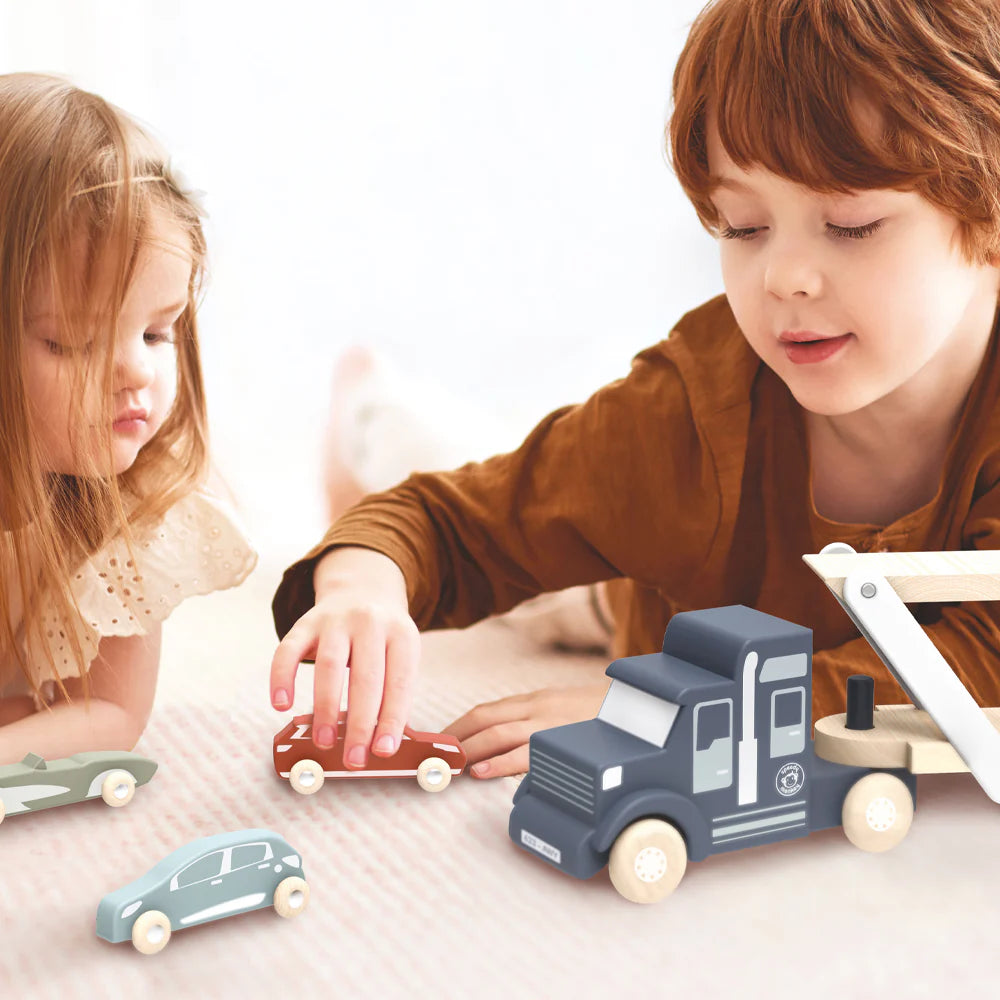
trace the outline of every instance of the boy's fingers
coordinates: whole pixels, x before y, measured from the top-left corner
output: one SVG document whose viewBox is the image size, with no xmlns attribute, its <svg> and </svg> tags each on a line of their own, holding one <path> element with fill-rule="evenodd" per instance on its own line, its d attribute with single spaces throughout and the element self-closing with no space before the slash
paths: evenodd
<svg viewBox="0 0 1000 1000">
<path fill-rule="evenodd" d="M 341 698 L 349 651 L 349 641 L 343 632 L 329 637 L 322 637 L 316 651 L 314 673 L 314 696 L 312 737 L 317 746 L 328 749 L 335 743 L 338 735 L 337 729 Z"/>
<path fill-rule="evenodd" d="M 363 767 L 367 762 L 367 758 L 383 693 L 386 651 L 384 633 L 378 628 L 366 628 L 356 633 L 352 639 L 348 685 L 348 713 L 345 740 L 344 762 L 347 767 Z"/>
<path fill-rule="evenodd" d="M 385 679 L 382 701 L 372 745 L 372 753 L 381 756 L 390 756 L 398 750 L 402 736 L 404 726 L 408 720 L 412 706 L 413 682 L 419 662 L 419 635 L 414 628 L 400 631 L 389 638 L 386 644 Z"/>
<path fill-rule="evenodd" d="M 467 739 L 460 739 L 470 765 L 504 754 L 522 745 L 526 746 L 531 733 L 539 727 L 526 720 L 521 720 L 499 724 L 474 734 Z"/>
<path fill-rule="evenodd" d="M 521 774 L 528 771 L 529 763 L 529 745 L 525 743 L 508 752 L 491 758 L 474 765 L 469 772 L 476 778 L 491 778 Z"/>
<path fill-rule="evenodd" d="M 304 634 L 301 639 L 290 632 L 279 644 L 273 656 L 270 673 L 270 692 L 271 702 L 274 708 L 281 711 L 291 708 L 294 698 L 295 679 L 299 664 L 311 651 L 312 642 L 306 640 Z"/>
<path fill-rule="evenodd" d="M 477 734 L 495 726 L 513 722 L 525 721 L 528 717 L 528 700 L 523 694 L 503 698 L 493 702 L 478 705 L 461 717 L 450 724 L 445 730 L 463 742 Z"/>
</svg>

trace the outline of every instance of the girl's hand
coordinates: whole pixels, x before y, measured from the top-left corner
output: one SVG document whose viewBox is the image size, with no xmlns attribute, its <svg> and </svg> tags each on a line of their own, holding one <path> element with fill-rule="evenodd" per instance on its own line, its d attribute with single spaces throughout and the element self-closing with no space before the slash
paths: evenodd
<svg viewBox="0 0 1000 1000">
<path fill-rule="evenodd" d="M 610 682 L 603 680 L 589 685 L 547 689 L 509 697 L 477 706 L 447 727 L 446 731 L 460 740 L 471 765 L 470 773 L 477 777 L 498 777 L 526 772 L 529 764 L 528 741 L 531 734 L 539 730 L 593 718 L 597 715 Z"/>
<path fill-rule="evenodd" d="M 348 666 L 348 713 L 344 744 L 344 762 L 347 767 L 360 768 L 366 765 L 369 751 L 379 756 L 391 756 L 398 749 L 411 708 L 415 678 L 419 662 L 419 633 L 408 613 L 405 581 L 402 572 L 390 558 L 369 549 L 347 547 L 331 550 L 317 563 L 314 573 L 315 605 L 294 624 L 280 643 L 273 657 L 270 678 L 271 705 L 285 711 L 293 704 L 295 677 L 300 661 L 311 658 L 315 661 L 312 735 L 317 747 L 330 748 L 335 742 L 345 676 Z"/>
</svg>

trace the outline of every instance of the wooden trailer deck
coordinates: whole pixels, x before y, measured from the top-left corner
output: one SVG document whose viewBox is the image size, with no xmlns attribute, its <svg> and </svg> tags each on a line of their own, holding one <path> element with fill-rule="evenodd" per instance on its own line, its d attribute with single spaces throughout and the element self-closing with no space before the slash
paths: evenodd
<svg viewBox="0 0 1000 1000">
<path fill-rule="evenodd" d="M 928 713 L 911 705 L 876 706 L 874 714 L 874 728 L 870 730 L 849 730 L 845 728 L 846 714 L 831 715 L 819 720 L 815 726 L 815 750 L 818 756 L 833 762 L 851 765 L 891 768 L 904 768 L 915 774 L 969 772 L 968 768 L 953 746 L 947 741 Z M 984 712 L 994 729 L 1000 731 L 1000 708 L 985 708 Z"/>
</svg>

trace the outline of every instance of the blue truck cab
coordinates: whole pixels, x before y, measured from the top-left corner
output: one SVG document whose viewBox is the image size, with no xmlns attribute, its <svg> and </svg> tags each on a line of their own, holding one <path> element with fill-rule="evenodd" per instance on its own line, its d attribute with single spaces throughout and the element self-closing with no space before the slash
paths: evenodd
<svg viewBox="0 0 1000 1000">
<path fill-rule="evenodd" d="M 712 854 L 804 836 L 815 830 L 841 825 L 847 812 L 864 828 L 849 838 L 869 850 L 887 849 L 903 838 L 912 815 L 916 781 L 908 771 L 884 771 L 872 779 L 873 769 L 834 763 L 815 756 L 812 735 L 811 706 L 812 630 L 740 605 L 676 614 L 667 624 L 662 652 L 617 659 L 606 670 L 612 681 L 597 718 L 534 733 L 530 740 L 530 769 L 516 792 L 508 830 L 515 843 L 571 876 L 588 879 L 610 862 L 611 879 L 618 891 L 637 902 L 652 902 L 668 894 L 681 879 L 688 859 L 698 861 Z"/>
</svg>

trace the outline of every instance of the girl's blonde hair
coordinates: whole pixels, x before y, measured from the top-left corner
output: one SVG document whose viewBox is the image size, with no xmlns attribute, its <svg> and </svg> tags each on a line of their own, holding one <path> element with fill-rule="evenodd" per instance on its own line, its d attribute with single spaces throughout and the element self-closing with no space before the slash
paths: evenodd
<svg viewBox="0 0 1000 1000">
<path fill-rule="evenodd" d="M 43 625 L 34 612 L 40 592 L 52 595 L 65 622 L 79 613 L 70 591 L 71 576 L 85 559 L 115 535 L 129 543 L 135 526 L 154 520 L 206 478 L 208 456 L 205 406 L 195 310 L 204 269 L 205 245 L 198 205 L 171 171 L 164 151 L 138 124 L 113 105 L 58 78 L 32 74 L 0 75 L 0 344 L 0 522 L 4 584 L 0 589 L 0 655 L 16 659 L 37 694 L 35 671 L 28 668 L 12 616 L 14 603 L 11 587 L 20 588 L 25 636 L 40 635 Z M 192 262 L 186 305 L 174 328 L 177 357 L 176 396 L 168 417 L 128 470 L 116 476 L 111 461 L 114 358 L 118 319 L 143 247 L 147 245 L 157 220 L 165 220 L 186 239 Z M 60 337 L 86 344 L 73 378 L 73 399 L 98 391 L 108 415 L 102 450 L 95 456 L 80 454 L 81 468 L 72 475 L 53 472 L 31 431 L 31 407 L 24 385 L 28 311 L 39 289 L 50 291 Z M 82 651 L 67 628 L 67 662 L 72 658 L 86 685 Z"/>
<path fill-rule="evenodd" d="M 816 190 L 835 192 L 872 188 L 912 189 L 957 219 L 961 250 L 971 262 L 988 263 L 1000 252 L 1000 4 L 995 0 L 717 0 L 704 8 L 694 23 L 673 75 L 673 110 L 667 131 L 675 172 L 705 227 L 716 236 L 720 224 L 712 202 L 706 145 L 706 117 L 710 110 L 722 145 L 735 164 L 744 169 L 755 165 Z M 860 112 L 862 104 L 875 111 L 881 127 L 877 132 Z"/>
</svg>

